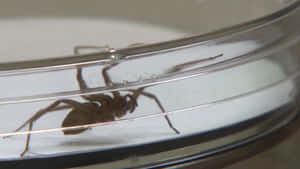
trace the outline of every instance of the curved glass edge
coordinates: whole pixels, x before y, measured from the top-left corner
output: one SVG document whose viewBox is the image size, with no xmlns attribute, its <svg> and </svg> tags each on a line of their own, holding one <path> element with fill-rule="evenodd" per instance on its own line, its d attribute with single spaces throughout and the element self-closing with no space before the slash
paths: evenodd
<svg viewBox="0 0 300 169">
<path fill-rule="evenodd" d="M 5 161 L 0 161 L 0 167 L 6 168 L 10 169 L 22 167 L 38 168 L 43 167 L 45 163 L 50 164 L 45 168 L 57 168 L 76 167 L 86 165 L 98 164 L 97 167 L 106 168 L 127 168 L 125 167 L 146 168 L 150 167 L 155 168 L 169 166 L 184 163 L 190 161 L 202 159 L 208 157 L 237 148 L 251 142 L 275 132 L 288 124 L 297 117 L 299 116 L 298 108 L 295 110 L 292 102 L 292 105 L 286 105 L 277 110 L 262 116 L 224 128 L 204 133 L 188 136 L 181 138 L 164 141 L 155 142 L 147 145 L 142 145 L 127 147 L 120 149 L 113 149 L 105 151 L 95 151 L 91 152 L 74 154 L 70 155 L 66 154 L 51 156 L 35 158 L 12 159 Z"/>
<path fill-rule="evenodd" d="M 284 119 L 285 121 L 280 124 L 275 126 L 273 129 L 267 130 L 253 137 L 250 137 L 236 144 L 232 144 L 231 147 L 229 146 L 221 151 L 213 151 L 210 156 L 204 157 L 201 153 L 197 154 L 197 153 L 182 159 L 180 161 L 168 163 L 165 164 L 164 167 L 168 167 L 185 168 L 197 167 L 198 168 L 206 168 L 208 165 L 212 168 L 222 168 L 228 166 L 245 159 L 250 158 L 255 155 L 263 152 L 279 144 L 293 134 L 299 127 L 298 122 L 299 124 L 299 112 L 298 114 L 289 118 Z M 218 162 L 215 161 L 218 160 Z"/>
<path fill-rule="evenodd" d="M 140 82 L 134 83 L 129 83 L 125 85 L 121 86 L 117 86 L 106 88 L 108 92 L 109 91 L 120 90 L 120 88 L 135 87 L 139 85 L 159 84 L 162 83 L 170 82 L 170 80 L 181 79 L 187 78 L 191 75 L 200 76 L 210 72 L 219 71 L 229 67 L 235 66 L 244 63 L 246 63 L 271 55 L 269 59 L 274 61 L 275 57 L 271 54 L 284 52 L 289 53 L 290 48 L 298 42 L 299 42 L 299 33 L 297 30 L 297 25 L 291 28 L 287 28 L 292 22 L 294 18 L 299 19 L 295 16 L 291 18 L 283 21 L 274 24 L 268 25 L 268 27 L 263 27 L 256 29 L 255 33 L 243 34 L 242 33 L 240 37 L 236 37 L 232 39 L 219 42 L 216 44 L 223 43 L 229 43 L 233 41 L 241 41 L 247 39 L 255 38 L 260 36 L 265 32 L 270 30 L 270 27 L 276 27 L 283 30 L 283 33 L 273 39 L 255 39 L 262 44 L 257 48 L 255 50 L 247 51 L 248 53 L 242 55 L 238 55 L 238 57 L 227 60 L 202 67 L 198 67 L 185 71 L 172 73 L 168 74 L 164 77 L 151 78 L 150 76 L 144 79 Z M 288 77 L 293 79 L 295 77 L 291 77 L 294 72 L 299 72 L 299 64 L 294 63 L 285 66 L 287 73 Z M 94 92 L 106 92 L 101 88 L 96 89 L 92 88 L 87 90 L 76 93 L 74 95 L 85 94 L 90 94 Z M 287 55 L 283 55 L 279 54 L 278 59 L 284 62 Z M 69 97 L 68 93 L 60 93 L 65 97 Z M 289 70 L 291 65 L 297 67 L 293 70 Z M 54 97 L 58 99 L 57 93 L 54 93 Z M 37 74 L 30 74 L 31 78 Z M 175 54 L 176 53 L 181 50 L 174 50 Z M 257 30 L 262 31 L 257 34 Z M 197 46 L 191 46 L 189 49 Z M 131 59 L 134 60 L 140 60 L 138 59 Z M 291 55 L 295 55 L 293 52 Z M 189 60 L 185 61 L 189 63 Z M 50 99 L 47 96 L 46 99 Z M 295 59 L 295 56 L 292 57 Z M 167 76 L 171 75 L 172 77 Z M 59 71 L 56 73 L 60 73 Z"/>
<path fill-rule="evenodd" d="M 176 165 L 185 163 L 186 164 L 193 161 L 207 158 L 212 157 L 219 154 L 223 154 L 229 151 L 239 148 L 269 135 L 276 132 L 298 118 L 299 118 L 299 112 L 295 111 L 291 113 L 287 107 L 289 106 L 280 108 L 282 110 L 286 108 L 285 113 L 281 114 L 276 112 L 272 116 L 255 118 L 243 123 L 238 124 L 241 126 L 235 126 L 238 128 L 242 126 L 250 125 L 246 129 L 239 131 L 235 133 L 234 131 L 232 135 L 225 135 L 224 137 L 218 138 L 209 143 L 200 145 L 192 146 L 192 149 L 198 150 L 200 146 L 201 147 L 207 146 L 212 148 L 203 151 L 187 153 L 186 148 L 181 152 L 179 152 L 178 158 L 172 159 L 161 163 L 153 164 L 148 165 L 153 167 L 153 165 L 158 167 L 163 167 Z M 254 120 L 256 124 L 252 127 L 251 124 Z M 219 146 L 213 147 L 214 144 Z M 183 157 L 182 154 L 186 154 Z"/>
<path fill-rule="evenodd" d="M 114 50 L 115 52 L 113 55 L 117 54 L 121 56 L 119 61 L 125 61 L 134 58 L 139 58 L 172 51 L 191 47 L 200 45 L 209 44 L 213 41 L 214 43 L 224 41 L 225 38 L 228 41 L 238 35 L 253 31 L 256 29 L 263 27 L 269 24 L 273 24 L 289 15 L 299 7 L 300 1 L 297 1 L 292 3 L 288 6 L 278 11 L 264 17 L 251 21 L 210 33 L 203 35 L 189 37 L 155 44 L 145 45 L 138 47 L 129 48 Z M 91 65 L 96 64 L 103 64 L 112 63 L 112 52 L 102 52 L 85 55 L 75 56 L 67 56 L 63 58 L 55 58 L 31 61 L 0 63 L 0 76 L 5 75 L 25 73 L 29 73 L 54 70 L 65 69 L 74 67 Z"/>
<path fill-rule="evenodd" d="M 193 44 L 196 46 L 191 46 L 164 53 L 154 54 L 148 55 L 152 57 L 137 57 L 134 59 L 126 59 L 119 64 L 120 73 L 128 68 L 132 69 L 130 73 L 140 72 L 135 79 L 125 79 L 126 82 L 111 86 L 98 86 L 79 91 L 71 88 L 67 90 L 58 89 L 61 85 L 56 82 L 56 89 L 51 89 L 47 86 L 39 86 L 43 91 L 39 93 L 22 95 L 15 97 L 6 97 L 0 101 L 2 103 L 9 103 L 22 100 L 28 101 L 50 99 L 62 98 L 94 93 L 107 92 L 130 89 L 137 87 L 156 85 L 186 79 L 192 77 L 201 76 L 231 68 L 243 64 L 255 61 L 259 59 L 266 58 L 275 53 L 286 50 L 297 44 L 300 40 L 300 33 L 298 28 L 299 22 L 300 11 L 280 21 L 258 28 L 254 31 L 249 32 L 228 38 L 219 42 L 215 41 L 204 44 Z M 51 68 L 39 69 L 38 71 L 35 69 L 15 71 L 0 71 L 0 77 L 5 83 L 9 83 L 15 79 L 21 79 L 25 82 L 34 84 L 38 79 L 48 79 L 59 80 L 58 78 L 62 76 L 69 76 L 70 72 L 75 71 L 79 67 L 84 68 L 99 67 L 99 71 L 103 66 L 102 64 L 93 64 L 89 62 L 82 65 L 78 65 L 74 64 L 70 67 L 66 67 L 57 65 Z M 157 65 L 162 62 L 161 57 L 170 62 L 162 66 L 141 71 L 139 67 L 133 65 L 140 65 L 147 62 L 148 65 Z M 169 71 L 175 68 L 180 64 L 184 65 L 182 70 Z M 185 64 L 190 64 L 192 68 L 184 68 Z M 5 65 L 0 65 L 0 69 L 5 69 Z M 204 54 L 209 50 L 210 56 Z M 248 45 L 250 48 L 241 49 Z M 234 54 L 233 50 L 240 51 Z M 202 63 L 199 62 L 203 60 L 208 59 Z M 75 86 L 72 82 L 69 86 Z M 53 59 L 53 63 L 57 63 Z M 26 65 L 26 63 L 21 64 Z"/>
</svg>

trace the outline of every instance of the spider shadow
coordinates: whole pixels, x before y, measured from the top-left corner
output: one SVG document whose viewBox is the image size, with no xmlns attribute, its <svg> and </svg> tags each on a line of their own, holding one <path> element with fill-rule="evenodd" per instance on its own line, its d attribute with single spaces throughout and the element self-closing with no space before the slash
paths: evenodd
<svg viewBox="0 0 300 169">
<path fill-rule="evenodd" d="M 120 135 L 119 137 L 101 136 L 88 137 L 82 138 L 71 138 L 68 140 L 63 141 L 58 145 L 65 147 L 79 147 L 84 146 L 82 147 L 89 146 L 109 146 L 127 144 L 131 142 L 135 142 L 135 139 L 138 139 L 140 142 L 142 138 L 145 138 L 145 141 L 151 141 L 151 142 L 156 139 L 152 137 L 156 137 L 158 139 L 168 138 L 169 137 L 176 136 L 176 134 L 165 131 L 160 131 L 162 132 L 150 132 L 142 135 L 130 134 L 126 134 L 126 138 L 124 135 Z M 148 139 L 151 138 L 151 140 Z"/>
<path fill-rule="evenodd" d="M 94 138 L 80 138 L 68 140 L 66 140 L 60 143 L 59 145 L 65 147 L 73 147 L 94 146 L 105 146 L 118 145 L 124 143 L 124 142 L 125 141 L 120 138 L 116 138 L 100 137 L 96 137 Z"/>
</svg>

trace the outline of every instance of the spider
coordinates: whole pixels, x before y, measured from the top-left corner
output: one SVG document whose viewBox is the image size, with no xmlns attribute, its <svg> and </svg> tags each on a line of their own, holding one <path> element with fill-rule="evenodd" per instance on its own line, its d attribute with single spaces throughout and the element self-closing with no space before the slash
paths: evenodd
<svg viewBox="0 0 300 169">
<path fill-rule="evenodd" d="M 113 121 L 124 116 L 129 113 L 133 113 L 136 107 L 138 106 L 137 101 L 141 95 L 146 97 L 155 101 L 162 113 L 166 112 L 158 98 L 154 94 L 144 91 L 146 87 L 142 87 L 137 89 L 126 90 L 129 94 L 122 95 L 119 91 L 115 91 L 111 92 L 111 95 L 103 94 L 84 95 L 80 96 L 87 102 L 80 102 L 68 99 L 60 99 L 54 102 L 45 108 L 38 111 L 18 128 L 14 131 L 16 132 L 19 131 L 28 125 L 28 131 L 32 131 L 33 123 L 41 117 L 49 112 L 63 109 L 67 108 L 71 108 L 71 110 L 66 116 L 63 121 L 61 125 L 63 127 L 68 127 L 91 124 L 96 123 Z M 205 61 L 213 60 L 224 55 L 221 54 L 216 56 L 192 61 L 177 65 L 168 71 L 170 73 L 179 71 L 187 67 L 192 66 Z M 102 75 L 106 86 L 113 86 L 114 84 L 109 76 L 107 72 L 114 66 L 118 65 L 118 63 L 114 63 L 107 66 L 102 69 Z M 78 67 L 76 77 L 80 90 L 81 91 L 88 88 L 86 83 L 82 76 L 82 68 Z M 72 135 L 79 134 L 89 129 L 87 128 L 78 128 L 74 129 L 68 129 L 62 130 L 64 135 Z M 25 147 L 22 153 L 20 153 L 20 157 L 22 157 L 28 152 L 31 135 L 32 134 L 28 133 L 26 139 Z M 180 134 L 179 130 L 175 128 L 167 115 L 164 115 L 169 127 L 177 134 Z M 74 52 L 77 56 L 79 48 L 109 48 L 107 47 L 99 47 L 79 46 L 74 48 Z M 65 104 L 65 106 L 58 107 L 62 104 Z M 133 46 L 138 46 L 134 44 Z"/>
<path fill-rule="evenodd" d="M 68 127 L 91 124 L 103 122 L 115 121 L 116 119 L 124 116 L 129 113 L 133 113 L 136 107 L 138 106 L 137 101 L 138 97 L 142 95 L 155 101 L 163 114 L 165 111 L 160 101 L 154 94 L 144 91 L 145 87 L 142 87 L 137 89 L 126 90 L 129 94 L 122 95 L 119 91 L 115 91 L 111 92 L 111 95 L 103 94 L 84 95 L 80 96 L 86 101 L 82 103 L 74 100 L 68 99 L 60 99 L 54 102 L 45 108 L 38 111 L 18 128 L 14 131 L 16 132 L 19 131 L 28 125 L 28 131 L 32 131 L 33 123 L 41 117 L 49 112 L 58 110 L 70 107 L 71 111 L 67 114 L 63 121 L 61 125 L 63 127 Z M 110 86 L 114 85 L 112 81 L 107 72 L 114 66 L 118 65 L 118 62 L 102 68 L 102 75 L 106 86 Z M 79 85 L 80 91 L 89 88 L 82 76 L 82 68 L 78 67 L 77 72 L 76 78 Z M 79 134 L 87 130 L 89 128 L 80 128 L 76 129 L 68 129 L 62 130 L 64 135 L 72 135 Z M 20 153 L 20 157 L 22 157 L 28 152 L 30 141 L 31 135 L 32 134 L 28 133 L 26 139 L 25 147 L 22 153 Z M 167 115 L 164 116 L 169 126 L 176 134 L 181 134 L 173 125 Z M 74 50 L 76 55 L 78 52 L 78 47 Z M 58 106 L 62 104 L 66 105 L 63 108 Z"/>
</svg>

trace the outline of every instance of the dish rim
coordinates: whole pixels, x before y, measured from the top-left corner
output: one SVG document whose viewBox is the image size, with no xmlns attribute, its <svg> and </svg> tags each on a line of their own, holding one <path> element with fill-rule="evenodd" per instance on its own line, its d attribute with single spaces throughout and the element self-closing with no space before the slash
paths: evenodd
<svg viewBox="0 0 300 169">
<path fill-rule="evenodd" d="M 120 55 L 119 59 L 121 60 L 137 59 L 141 57 L 150 56 L 156 54 L 164 53 L 206 43 L 215 40 L 225 39 L 234 35 L 248 32 L 259 28 L 277 21 L 284 18 L 297 9 L 300 5 L 300 1 L 298 0 L 285 7 L 284 7 L 279 10 L 267 15 L 248 21 L 235 25 L 228 27 L 223 28 L 204 34 L 200 34 L 192 36 L 180 38 L 172 40 L 149 44 L 142 45 L 137 47 L 130 47 L 126 48 L 114 49 L 114 54 L 110 51 L 103 51 L 89 54 L 75 55 L 66 56 L 60 57 L 53 57 L 42 59 L 38 59 L 25 61 L 7 62 L 0 63 L 0 73 L 11 74 L 15 74 L 27 72 L 36 72 L 54 70 L 65 69 L 69 68 L 78 67 L 97 64 L 102 64 L 109 63 L 113 61 L 112 56 L 116 54 Z"/>
</svg>

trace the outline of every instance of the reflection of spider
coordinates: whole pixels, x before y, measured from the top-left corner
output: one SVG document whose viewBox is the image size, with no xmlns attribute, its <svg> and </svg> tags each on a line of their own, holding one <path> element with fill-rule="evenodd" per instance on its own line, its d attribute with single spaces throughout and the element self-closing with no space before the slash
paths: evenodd
<svg viewBox="0 0 300 169">
<path fill-rule="evenodd" d="M 40 110 L 14 131 L 19 131 L 27 125 L 29 126 L 28 131 L 32 131 L 33 123 L 48 112 L 57 110 L 60 104 L 64 104 L 68 106 L 72 109 L 65 118 L 62 123 L 62 127 L 68 127 L 91 124 L 95 123 L 113 121 L 120 117 L 125 116 L 128 112 L 133 113 L 137 105 L 137 100 L 140 95 L 147 97 L 154 100 L 160 108 L 162 112 L 166 112 L 158 99 L 155 95 L 144 91 L 145 87 L 134 90 L 126 90 L 130 93 L 123 95 L 118 91 L 111 92 L 112 96 L 104 94 L 85 95 L 81 96 L 86 102 L 81 103 L 73 100 L 65 99 L 61 99 L 54 102 L 45 108 Z M 118 64 L 113 64 L 106 67 L 102 69 L 102 75 L 104 79 L 105 85 L 109 86 L 114 85 L 107 73 L 107 71 Z M 77 79 L 80 89 L 80 90 L 87 89 L 87 85 L 82 76 L 82 72 L 81 68 L 77 68 Z M 76 129 L 66 129 L 62 131 L 66 135 L 78 134 L 88 129 L 89 128 L 80 128 Z M 28 151 L 31 133 L 27 134 L 26 142 L 24 150 L 20 155 L 21 157 Z M 172 124 L 170 120 L 166 114 L 165 118 L 169 126 L 175 133 L 179 134 L 179 132 Z"/>
</svg>

